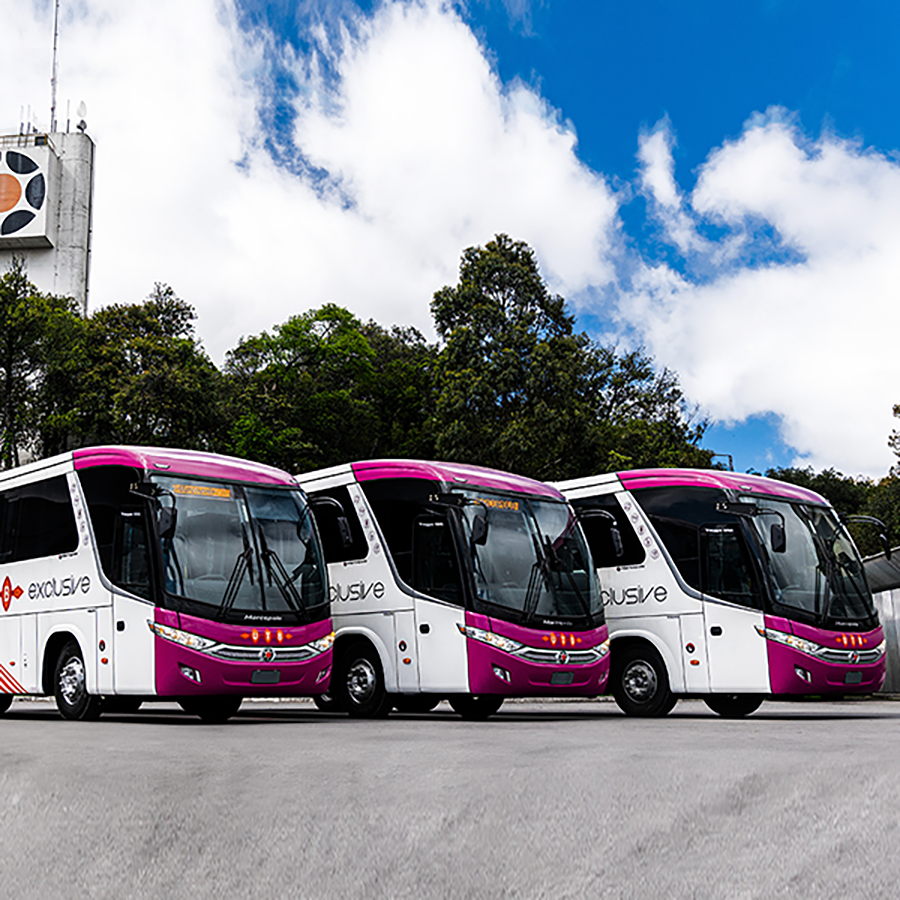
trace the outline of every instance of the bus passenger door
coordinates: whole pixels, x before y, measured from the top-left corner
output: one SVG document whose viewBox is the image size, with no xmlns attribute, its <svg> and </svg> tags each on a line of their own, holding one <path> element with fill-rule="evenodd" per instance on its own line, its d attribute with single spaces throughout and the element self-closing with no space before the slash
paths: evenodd
<svg viewBox="0 0 900 900">
<path fill-rule="evenodd" d="M 764 629 L 761 586 L 739 525 L 730 523 L 716 523 L 701 528 L 701 556 L 704 593 L 716 597 L 716 601 L 704 600 L 704 615 L 710 676 L 710 688 L 713 692 L 740 693 L 769 693 L 770 687 L 766 642 L 757 629 Z"/>
<path fill-rule="evenodd" d="M 469 691 L 466 639 L 459 628 L 465 625 L 460 566 L 452 535 L 452 522 L 446 515 L 427 512 L 414 519 L 410 583 L 420 593 L 437 599 L 415 598 L 415 608 L 420 684 L 422 692 L 460 693 Z"/>
<path fill-rule="evenodd" d="M 417 599 L 415 608 L 419 657 L 420 684 L 422 692 L 466 693 L 469 689 L 466 639 L 459 629 L 465 624 L 463 609 L 433 601 Z"/>
<path fill-rule="evenodd" d="M 155 640 L 148 623 L 154 621 L 154 607 L 149 603 L 115 593 L 113 597 L 113 640 L 114 648 L 113 661 L 115 693 L 120 694 L 132 694 L 147 695 L 156 693 L 155 676 Z"/>
<path fill-rule="evenodd" d="M 710 680 L 710 688 L 713 692 L 756 693 L 768 693 L 770 688 L 766 642 L 756 630 L 765 626 L 762 612 L 729 604 L 705 601 L 704 608 Z"/>
</svg>

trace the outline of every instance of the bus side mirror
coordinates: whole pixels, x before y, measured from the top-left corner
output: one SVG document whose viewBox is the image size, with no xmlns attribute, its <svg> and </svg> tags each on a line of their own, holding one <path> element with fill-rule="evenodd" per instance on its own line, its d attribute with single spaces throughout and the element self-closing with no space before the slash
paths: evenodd
<svg viewBox="0 0 900 900">
<path fill-rule="evenodd" d="M 173 507 L 167 507 L 160 509 L 157 522 L 159 535 L 161 539 L 166 540 L 171 539 L 174 535 L 177 524 L 177 509 Z"/>
<path fill-rule="evenodd" d="M 773 523 L 770 528 L 770 541 L 773 552 L 778 553 L 784 553 L 786 550 L 786 535 L 784 526 L 780 523 Z"/>
<path fill-rule="evenodd" d="M 473 518 L 472 525 L 472 543 L 475 545 L 485 545 L 488 534 L 488 523 L 486 515 L 477 515 Z"/>
<path fill-rule="evenodd" d="M 341 541 L 344 549 L 349 548 L 353 543 L 353 537 L 349 522 L 345 515 L 337 516 L 336 524 Z"/>
<path fill-rule="evenodd" d="M 576 516 L 580 523 L 588 519 L 602 518 L 607 524 L 616 559 L 621 559 L 624 555 L 624 542 L 616 519 L 609 511 L 589 507 L 576 510 Z"/>
<path fill-rule="evenodd" d="M 334 521 L 343 549 L 349 548 L 353 543 L 353 537 L 351 528 L 343 506 L 339 501 L 326 495 L 311 497 L 309 501 L 314 513 L 318 510 L 327 509 L 334 515 Z M 322 527 L 322 521 L 317 517 L 320 527 Z"/>
</svg>

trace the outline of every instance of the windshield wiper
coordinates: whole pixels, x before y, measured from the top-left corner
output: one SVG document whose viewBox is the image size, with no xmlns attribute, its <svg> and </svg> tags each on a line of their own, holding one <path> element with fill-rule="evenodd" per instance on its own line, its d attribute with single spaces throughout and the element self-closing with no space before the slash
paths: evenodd
<svg viewBox="0 0 900 900">
<path fill-rule="evenodd" d="M 549 565 L 537 535 L 531 534 L 535 553 L 535 561 L 532 565 L 523 608 L 524 619 L 526 623 L 531 621 L 534 617 L 540 596 L 541 583 L 550 592 L 552 592 L 549 576 Z"/>
<path fill-rule="evenodd" d="M 250 584 L 253 584 L 252 549 L 246 533 L 246 527 L 242 521 L 241 528 L 244 550 L 238 555 L 217 612 L 217 617 L 222 617 L 233 605 L 245 573 L 249 569 Z"/>
<path fill-rule="evenodd" d="M 590 623 L 591 619 L 591 614 L 589 606 L 575 580 L 571 568 L 567 566 L 559 556 L 555 548 L 551 542 L 550 538 L 545 538 L 545 543 L 551 570 L 565 574 L 584 614 Z M 552 579 L 551 581 L 551 592 L 553 592 Z"/>
<path fill-rule="evenodd" d="M 270 584 L 274 583 L 279 590 L 288 606 L 298 612 L 304 611 L 301 600 L 293 585 L 293 579 L 288 574 L 281 560 L 276 552 L 271 550 L 268 546 L 264 530 L 261 523 L 257 522 L 257 530 L 260 543 L 262 560 L 265 564 Z"/>
</svg>

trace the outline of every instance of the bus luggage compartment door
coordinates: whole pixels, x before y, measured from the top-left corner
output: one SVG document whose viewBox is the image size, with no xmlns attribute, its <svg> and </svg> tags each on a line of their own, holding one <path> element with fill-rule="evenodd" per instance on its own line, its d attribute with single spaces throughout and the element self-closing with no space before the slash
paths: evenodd
<svg viewBox="0 0 900 900">
<path fill-rule="evenodd" d="M 21 628 L 22 616 L 10 616 L 0 620 L 0 694 L 18 694 L 24 692 L 20 680 L 22 676 L 21 655 Z"/>
<path fill-rule="evenodd" d="M 707 643 L 704 622 L 704 617 L 701 612 L 693 614 L 684 614 L 679 617 L 681 638 L 681 652 L 684 663 L 685 693 L 707 693 L 710 688 L 709 669 L 707 653 Z"/>
<path fill-rule="evenodd" d="M 419 691 L 419 655 L 416 637 L 415 620 L 415 613 L 411 610 L 404 610 L 393 613 L 395 666 L 397 671 L 397 689 L 402 693 L 415 693 Z"/>
<path fill-rule="evenodd" d="M 770 689 L 766 641 L 756 630 L 764 628 L 764 618 L 762 612 L 729 604 L 705 601 L 704 609 L 711 692 L 757 693 L 768 693 Z"/>
</svg>

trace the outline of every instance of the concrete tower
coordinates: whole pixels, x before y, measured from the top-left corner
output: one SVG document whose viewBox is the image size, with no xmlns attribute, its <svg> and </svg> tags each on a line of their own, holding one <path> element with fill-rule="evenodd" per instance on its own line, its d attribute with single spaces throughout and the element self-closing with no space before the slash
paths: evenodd
<svg viewBox="0 0 900 900">
<path fill-rule="evenodd" d="M 86 134 L 77 131 L 72 133 L 24 134 L 0 137 L 0 275 L 6 270 L 14 253 L 26 259 L 28 277 L 42 292 L 73 297 L 87 313 L 92 218 L 94 143 Z"/>
</svg>

